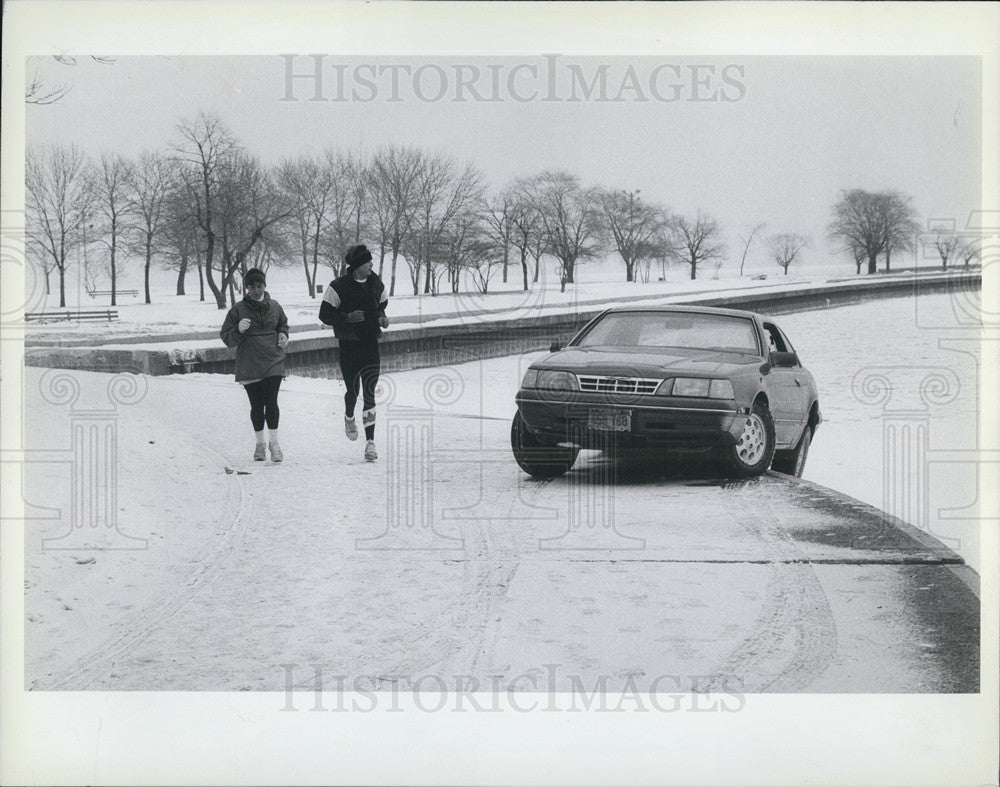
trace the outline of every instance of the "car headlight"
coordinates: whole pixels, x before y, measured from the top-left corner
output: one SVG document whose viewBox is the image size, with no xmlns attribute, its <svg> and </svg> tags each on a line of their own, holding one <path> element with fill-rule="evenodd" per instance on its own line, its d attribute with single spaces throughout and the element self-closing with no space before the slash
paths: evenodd
<svg viewBox="0 0 1000 787">
<path fill-rule="evenodd" d="M 575 375 L 571 373 L 563 371 L 539 370 L 537 374 L 537 378 L 535 382 L 535 387 L 543 389 L 558 390 L 578 390 L 579 386 Z"/>
<path fill-rule="evenodd" d="M 538 374 L 538 370 L 536 369 L 529 368 L 525 373 L 520 384 L 522 388 L 534 388 L 536 385 Z"/>
<path fill-rule="evenodd" d="M 675 378 L 670 393 L 674 396 L 693 397 L 719 399 L 735 399 L 735 393 L 731 382 L 727 379 L 691 378 Z M 666 381 L 660 388 L 666 388 Z"/>
</svg>

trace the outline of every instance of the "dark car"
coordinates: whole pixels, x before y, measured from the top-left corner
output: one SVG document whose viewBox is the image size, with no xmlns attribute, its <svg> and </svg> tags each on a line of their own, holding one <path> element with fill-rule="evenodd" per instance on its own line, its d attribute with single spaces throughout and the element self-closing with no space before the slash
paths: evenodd
<svg viewBox="0 0 1000 787">
<path fill-rule="evenodd" d="M 531 364 L 521 383 L 511 434 L 513 454 L 520 467 L 534 477 L 555 477 L 571 468 L 581 448 L 596 448 L 611 452 L 639 451 L 650 455 L 722 453 L 737 476 L 755 476 L 771 468 L 800 477 L 813 436 L 821 418 L 813 376 L 803 367 L 788 338 L 770 317 L 739 310 L 704 307 L 613 307 L 593 319 L 563 348 L 553 343 L 551 354 Z"/>
</svg>

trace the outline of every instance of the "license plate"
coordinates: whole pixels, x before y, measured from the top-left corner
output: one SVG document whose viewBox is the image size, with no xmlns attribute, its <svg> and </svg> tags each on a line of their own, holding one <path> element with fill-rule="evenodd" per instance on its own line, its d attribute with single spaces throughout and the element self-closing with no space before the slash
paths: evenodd
<svg viewBox="0 0 1000 787">
<path fill-rule="evenodd" d="M 588 428 L 596 430 L 609 431 L 630 431 L 631 427 L 631 410 L 615 410 L 611 411 L 591 410 L 588 415 Z"/>
</svg>

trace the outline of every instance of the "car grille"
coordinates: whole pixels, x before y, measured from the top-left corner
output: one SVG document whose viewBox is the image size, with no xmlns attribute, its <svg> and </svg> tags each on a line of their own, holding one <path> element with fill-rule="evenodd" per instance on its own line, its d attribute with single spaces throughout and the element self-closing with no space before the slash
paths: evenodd
<svg viewBox="0 0 1000 787">
<path fill-rule="evenodd" d="M 616 377 L 578 375 L 581 391 L 596 392 L 648 395 L 654 394 L 662 380 L 658 379 L 626 378 Z"/>
</svg>

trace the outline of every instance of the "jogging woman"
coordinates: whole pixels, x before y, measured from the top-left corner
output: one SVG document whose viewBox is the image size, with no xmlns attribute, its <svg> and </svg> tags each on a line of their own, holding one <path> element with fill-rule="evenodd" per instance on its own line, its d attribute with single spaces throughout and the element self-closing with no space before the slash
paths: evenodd
<svg viewBox="0 0 1000 787">
<path fill-rule="evenodd" d="M 251 268 L 244 276 L 244 298 L 229 310 L 220 332 L 221 339 L 227 346 L 236 348 L 235 380 L 244 386 L 250 402 L 250 418 L 255 435 L 256 443 L 253 460 L 266 461 L 268 448 L 273 462 L 282 462 L 283 454 L 278 442 L 279 409 L 278 394 L 284 375 L 285 348 L 288 342 L 288 320 L 280 304 L 267 294 L 265 273 L 257 268 Z M 269 431 L 269 440 L 265 440 L 265 423 Z"/>
</svg>

